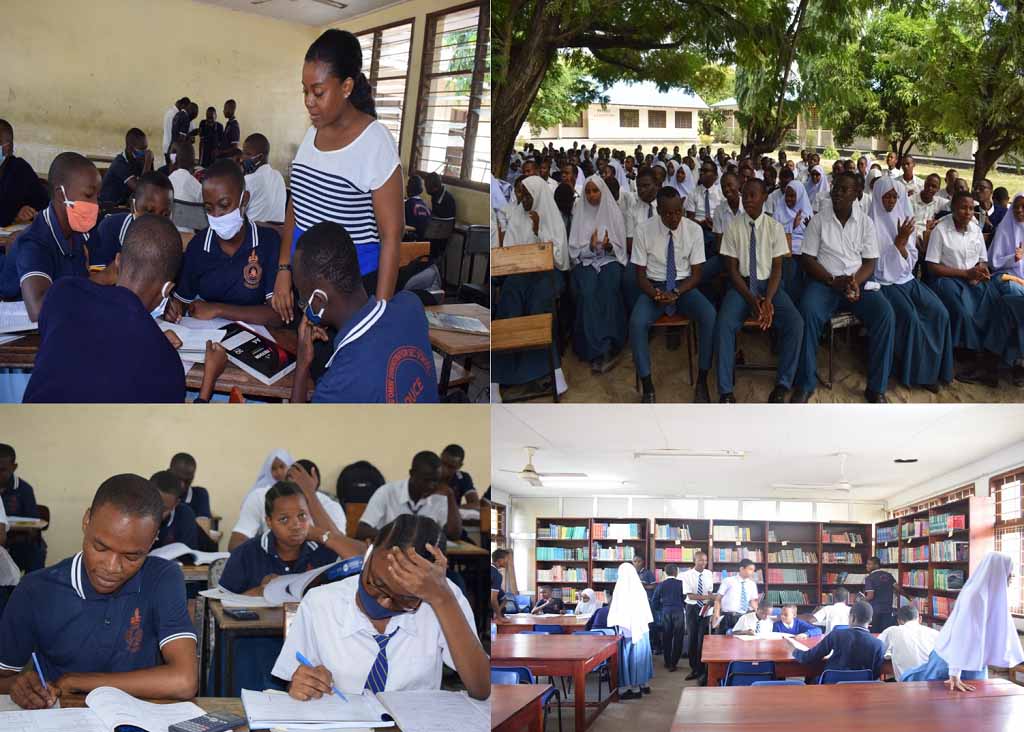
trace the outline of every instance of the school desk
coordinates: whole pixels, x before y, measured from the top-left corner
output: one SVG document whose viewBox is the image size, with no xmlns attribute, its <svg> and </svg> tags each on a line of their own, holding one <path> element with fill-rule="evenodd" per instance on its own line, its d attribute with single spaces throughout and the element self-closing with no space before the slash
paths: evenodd
<svg viewBox="0 0 1024 732">
<path fill-rule="evenodd" d="M 544 732 L 543 722 L 544 716 L 541 698 L 552 686 L 545 684 L 496 685 L 491 686 L 491 732 Z"/>
<path fill-rule="evenodd" d="M 234 714 L 244 719 L 246 715 L 240 697 L 197 697 L 190 700 L 206 712 L 210 713 L 215 712 Z M 61 697 L 61 708 L 80 708 L 86 706 L 85 701 L 86 695 L 76 694 Z M 145 701 L 157 703 L 173 703 L 179 700 L 146 699 Z M 247 724 L 237 728 L 232 732 L 250 732 Z"/>
<path fill-rule="evenodd" d="M 971 693 L 949 691 L 942 681 L 812 686 L 740 687 L 688 687 L 683 690 L 671 732 L 780 732 L 859 732 L 879 730 L 898 730 L 902 732 L 1006 732 L 1019 729 L 1024 715 L 1024 689 L 1002 679 L 970 682 L 977 690 Z"/>
<path fill-rule="evenodd" d="M 440 396 L 446 394 L 451 384 L 452 369 L 455 358 L 459 358 L 467 375 L 469 374 L 471 356 L 478 354 L 485 354 L 489 353 L 490 333 L 482 335 L 430 328 L 429 335 L 431 346 L 442 355 L 443 359 L 438 388 Z M 432 306 L 425 308 L 429 311 L 477 318 L 490 329 L 490 311 L 475 303 L 457 304 Z"/>
<path fill-rule="evenodd" d="M 576 693 L 573 703 L 575 732 L 584 732 L 608 703 L 618 701 L 618 658 L 619 638 L 607 636 L 541 635 L 512 634 L 498 636 L 492 641 L 491 654 L 491 666 L 526 666 L 536 676 L 572 676 Z M 586 675 L 607 659 L 609 669 L 612 692 L 600 702 L 587 702 L 582 690 L 586 690 Z M 587 707 L 595 709 L 593 716 L 587 719 Z"/>
<path fill-rule="evenodd" d="M 540 624 L 545 625 L 561 625 L 563 633 L 570 634 L 578 630 L 584 630 L 590 616 L 565 615 L 550 617 L 528 614 L 517 614 L 507 616 L 500 620 L 496 620 L 497 632 L 500 635 L 521 633 L 533 630 L 534 625 Z"/>
<path fill-rule="evenodd" d="M 770 661 L 775 663 L 776 678 L 814 676 L 818 676 L 824 669 L 824 663 L 812 665 L 801 664 L 792 658 L 792 647 L 784 639 L 745 640 L 735 637 L 715 634 L 705 636 L 702 648 L 701 661 L 707 666 L 708 676 L 708 687 L 717 686 L 720 680 L 724 678 L 729 661 Z M 815 636 L 798 641 L 810 649 L 822 641 L 825 636 Z M 882 672 L 883 676 L 893 676 L 891 661 L 887 659 L 883 665 Z"/>
<path fill-rule="evenodd" d="M 209 690 L 214 694 L 231 694 L 235 688 L 236 666 L 245 666 L 247 662 L 246 656 L 245 641 L 251 638 L 274 638 L 283 640 L 284 614 L 283 608 L 252 608 L 260 617 L 251 621 L 237 620 L 225 615 L 221 601 L 209 601 L 209 612 L 212 618 L 214 645 L 209 661 L 211 686 Z"/>
</svg>

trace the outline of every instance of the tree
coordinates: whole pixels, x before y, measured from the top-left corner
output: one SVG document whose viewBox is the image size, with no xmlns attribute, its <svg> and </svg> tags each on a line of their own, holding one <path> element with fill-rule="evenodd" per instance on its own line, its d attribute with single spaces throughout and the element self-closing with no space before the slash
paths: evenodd
<svg viewBox="0 0 1024 732">
<path fill-rule="evenodd" d="M 566 59 L 556 58 L 547 71 L 533 103 L 529 109 L 527 120 L 533 133 L 537 135 L 544 129 L 572 122 L 590 103 L 606 101 L 580 68 Z"/>
</svg>

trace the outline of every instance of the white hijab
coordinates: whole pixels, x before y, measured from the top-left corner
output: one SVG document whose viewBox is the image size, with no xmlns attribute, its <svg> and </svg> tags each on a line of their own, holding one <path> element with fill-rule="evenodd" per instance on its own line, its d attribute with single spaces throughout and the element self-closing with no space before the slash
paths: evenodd
<svg viewBox="0 0 1024 732">
<path fill-rule="evenodd" d="M 583 598 L 577 605 L 575 611 L 575 615 L 587 615 L 592 614 L 600 608 L 600 604 L 596 600 L 593 588 L 587 588 L 582 591 L 581 596 Z"/>
<path fill-rule="evenodd" d="M 796 207 L 790 210 L 785 200 L 785 188 L 781 193 L 780 197 L 773 210 L 772 216 L 791 232 L 799 228 L 805 219 L 814 215 L 812 206 L 804 186 L 793 180 L 788 183 L 786 188 L 794 191 L 797 197 Z"/>
<path fill-rule="evenodd" d="M 264 461 L 256 480 L 249 492 L 259 489 L 268 488 L 272 487 L 275 482 L 271 472 L 272 465 L 277 458 L 288 467 L 294 464 L 295 460 L 287 450 L 279 448 L 272 451 Z"/>
<path fill-rule="evenodd" d="M 1024 662 L 1024 654 L 1009 608 L 1008 579 L 1013 571 L 1013 561 L 1008 555 L 992 551 L 984 557 L 976 570 L 972 572 L 956 599 L 951 613 L 940 632 L 934 650 L 953 669 L 977 671 L 991 665 L 999 667 L 1013 667 Z"/>
<path fill-rule="evenodd" d="M 691 187 L 688 185 L 690 180 L 690 171 L 686 165 L 679 163 L 673 171 L 669 179 L 666 180 L 666 186 L 672 186 L 679 194 L 681 198 L 689 198 L 689 191 Z M 684 171 L 686 177 L 681 184 L 677 179 L 677 174 L 680 170 Z"/>
<path fill-rule="evenodd" d="M 693 167 L 689 166 L 685 162 L 681 161 L 679 165 L 686 170 L 686 178 L 682 184 L 683 190 L 681 193 L 688 198 L 692 198 L 692 193 L 697 184 L 698 180 L 697 170 Z"/>
<path fill-rule="evenodd" d="M 613 158 L 609 161 L 609 165 L 615 170 L 615 176 L 620 188 L 620 192 L 625 192 L 629 191 L 629 183 L 622 163 L 617 158 Z"/>
<path fill-rule="evenodd" d="M 913 269 L 918 257 L 916 243 L 916 230 L 912 233 L 907 246 L 908 255 L 905 260 L 894 247 L 894 242 L 898 232 L 900 222 L 914 218 L 912 206 L 902 182 L 890 176 L 883 176 L 875 185 L 875 191 L 870 200 L 869 216 L 873 220 L 879 249 L 879 256 L 874 277 L 878 281 L 884 283 L 898 282 L 902 274 Z M 892 211 L 886 211 L 882 199 L 891 190 L 897 190 L 897 202 Z"/>
<path fill-rule="evenodd" d="M 1016 249 L 1024 239 L 1024 223 L 1018 222 L 1014 216 L 1013 211 L 1014 204 L 1017 199 L 1024 196 L 1024 192 L 1014 194 L 1010 200 L 1009 207 L 995 231 L 989 249 L 989 264 L 993 272 L 998 271 L 1006 271 L 1019 277 L 1024 275 L 1024 260 L 1014 262 L 1013 256 Z"/>
<path fill-rule="evenodd" d="M 812 168 L 812 171 L 817 171 L 820 175 L 820 180 L 816 185 L 811 178 L 809 172 L 805 185 L 809 200 L 813 203 L 820 194 L 828 194 L 830 191 L 830 185 L 822 165 L 817 165 Z"/>
<path fill-rule="evenodd" d="M 648 633 L 648 626 L 653 620 L 648 598 L 634 566 L 630 563 L 621 563 L 618 568 L 617 580 L 614 587 L 612 600 L 607 619 L 608 626 L 619 626 L 627 637 L 639 638 Z"/>
<path fill-rule="evenodd" d="M 554 246 L 554 257 L 556 266 L 563 271 L 569 269 L 569 263 L 566 231 L 563 218 L 554 200 L 552 190 L 540 176 L 528 176 L 521 181 L 533 199 L 533 210 L 539 214 L 538 234 L 534 235 L 532 220 L 520 202 L 508 208 L 508 230 L 505 237 L 505 245 L 528 243 L 536 240 L 542 242 L 551 241 Z"/>
<path fill-rule="evenodd" d="M 575 204 L 569 242 L 570 261 L 577 262 L 590 250 L 591 235 L 596 231 L 598 240 L 603 242 L 606 231 L 613 248 L 614 256 L 624 267 L 627 263 L 625 227 L 622 213 L 610 190 L 600 175 L 595 174 L 587 178 L 586 184 L 595 183 L 601 194 L 600 203 L 595 207 L 588 202 L 585 191 Z"/>
</svg>

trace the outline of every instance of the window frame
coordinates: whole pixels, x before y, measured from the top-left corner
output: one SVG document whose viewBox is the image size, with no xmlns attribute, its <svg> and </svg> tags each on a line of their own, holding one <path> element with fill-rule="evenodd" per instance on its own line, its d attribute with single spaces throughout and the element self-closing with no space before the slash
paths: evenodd
<svg viewBox="0 0 1024 732">
<path fill-rule="evenodd" d="M 404 78 L 405 82 L 402 104 L 402 116 L 399 128 L 398 150 L 401 151 L 406 118 L 405 113 L 410 87 L 410 78 L 413 60 L 413 47 L 415 39 L 416 25 L 416 17 L 409 18 L 378 26 L 354 33 L 357 39 L 369 34 L 373 35 L 371 50 L 370 69 L 366 68 L 366 58 L 363 59 L 363 72 L 366 76 L 373 90 L 376 100 L 376 86 L 379 79 L 380 53 L 382 45 L 381 33 L 387 30 L 408 24 L 410 28 L 409 46 L 406 73 L 403 77 L 391 76 L 382 78 L 387 81 Z"/>
<path fill-rule="evenodd" d="M 627 129 L 640 129 L 639 108 L 625 108 L 619 107 L 619 127 Z M 623 113 L 625 112 L 636 113 L 636 125 L 627 125 L 623 124 Z"/>
<path fill-rule="evenodd" d="M 690 110 L 674 110 L 674 120 L 675 124 L 674 129 L 694 129 L 693 120 L 693 112 Z M 680 125 L 679 123 L 680 115 L 688 115 L 690 124 L 686 125 Z"/>
<path fill-rule="evenodd" d="M 1017 534 L 1020 538 L 1020 542 L 1024 545 L 1024 513 L 1021 517 L 1007 520 L 1002 519 L 1002 507 L 1003 499 L 1002 486 L 1009 482 L 1021 481 L 1021 508 L 1024 509 L 1024 464 L 992 477 L 989 481 L 990 492 L 994 499 L 995 520 L 994 525 L 995 545 L 998 550 L 1003 550 L 1001 538 L 1007 534 Z M 1011 604 L 1011 614 L 1017 618 L 1024 618 L 1024 597 L 1016 597 Z"/>
<path fill-rule="evenodd" d="M 667 125 L 668 118 L 667 117 L 667 111 L 663 109 L 647 109 L 647 125 L 648 129 L 669 129 Z M 659 114 L 660 116 L 660 125 L 653 124 L 652 119 L 652 114 L 654 114 L 656 119 Z"/>
</svg>

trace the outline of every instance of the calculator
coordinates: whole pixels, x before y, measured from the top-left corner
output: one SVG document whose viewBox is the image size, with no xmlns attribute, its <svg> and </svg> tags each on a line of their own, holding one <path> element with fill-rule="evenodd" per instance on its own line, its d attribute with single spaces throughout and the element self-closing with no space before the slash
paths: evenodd
<svg viewBox="0 0 1024 732">
<path fill-rule="evenodd" d="M 246 725 L 246 720 L 230 713 L 211 713 L 169 726 L 169 732 L 224 732 Z"/>
</svg>

